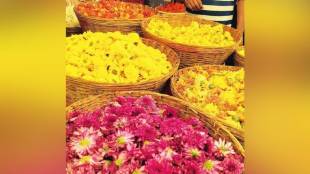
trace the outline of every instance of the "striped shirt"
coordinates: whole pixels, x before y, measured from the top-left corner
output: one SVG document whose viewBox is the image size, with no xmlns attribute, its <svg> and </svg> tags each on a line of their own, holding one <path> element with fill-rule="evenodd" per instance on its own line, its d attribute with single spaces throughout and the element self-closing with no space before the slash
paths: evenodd
<svg viewBox="0 0 310 174">
<path fill-rule="evenodd" d="M 203 8 L 202 10 L 194 11 L 191 10 L 187 8 L 187 11 L 190 13 L 197 15 L 202 18 L 213 21 L 217 22 L 230 26 L 232 25 L 234 12 L 235 2 L 236 4 L 235 0 L 202 0 Z"/>
</svg>

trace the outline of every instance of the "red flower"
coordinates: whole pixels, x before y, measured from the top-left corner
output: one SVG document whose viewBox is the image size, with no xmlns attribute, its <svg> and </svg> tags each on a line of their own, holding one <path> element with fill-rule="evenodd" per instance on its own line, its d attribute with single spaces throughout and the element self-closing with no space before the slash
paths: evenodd
<svg viewBox="0 0 310 174">
<path fill-rule="evenodd" d="M 164 161 L 159 162 L 159 161 L 152 159 L 148 161 L 146 165 L 145 170 L 146 170 L 148 174 L 172 174 L 173 170 L 172 166 L 168 162 Z"/>
<path fill-rule="evenodd" d="M 153 111 L 157 108 L 155 100 L 150 96 L 144 96 L 139 98 L 138 98 L 135 103 L 136 104 L 139 106 L 141 106 L 147 109 L 151 109 L 149 110 Z"/>
<path fill-rule="evenodd" d="M 135 135 L 141 138 L 143 141 L 148 140 L 153 140 L 157 137 L 157 133 L 156 129 L 150 126 L 146 125 L 143 125 L 139 127 L 138 128 L 135 132 Z"/>
<path fill-rule="evenodd" d="M 171 117 L 178 117 L 179 115 L 179 111 L 176 109 L 167 105 L 163 105 L 162 108 L 164 109 L 163 116 L 166 117 L 170 118 Z"/>
<path fill-rule="evenodd" d="M 224 174 L 241 174 L 243 170 L 244 166 L 241 162 L 233 158 L 225 158 L 223 162 L 222 161 L 222 166 L 224 170 Z"/>
<path fill-rule="evenodd" d="M 164 134 L 171 135 L 176 134 L 180 134 L 181 132 L 183 127 L 185 127 L 185 126 L 184 122 L 177 118 L 169 118 L 165 120 L 160 124 L 160 132 Z"/>
</svg>

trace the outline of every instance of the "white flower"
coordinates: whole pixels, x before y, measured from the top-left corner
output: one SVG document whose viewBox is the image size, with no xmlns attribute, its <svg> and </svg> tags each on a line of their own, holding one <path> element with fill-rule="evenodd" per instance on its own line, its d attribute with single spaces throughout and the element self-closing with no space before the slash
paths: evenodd
<svg viewBox="0 0 310 174">
<path fill-rule="evenodd" d="M 129 144 L 133 142 L 133 137 L 135 136 L 130 133 L 125 131 L 118 131 L 116 134 L 117 138 L 116 141 L 118 145 L 124 145 Z"/>
<path fill-rule="evenodd" d="M 172 160 L 172 157 L 177 154 L 174 150 L 169 147 L 168 146 L 165 150 L 160 153 L 160 157 L 163 159 Z"/>
<path fill-rule="evenodd" d="M 218 170 L 222 168 L 219 166 L 220 162 L 211 160 L 208 160 L 204 162 L 203 165 L 203 169 L 209 173 L 207 174 L 219 174 Z"/>
<path fill-rule="evenodd" d="M 84 156 L 80 156 L 80 158 L 79 159 L 75 159 L 74 162 L 75 166 L 78 166 L 86 164 L 95 165 L 100 165 L 100 162 L 99 162 L 101 158 L 99 156 L 95 155 L 91 156 L 90 155 L 86 155 Z"/>
<path fill-rule="evenodd" d="M 195 158 L 200 156 L 201 153 L 199 149 L 195 148 L 189 148 L 187 151 L 187 152 L 190 156 Z"/>
<path fill-rule="evenodd" d="M 93 129 L 91 126 L 91 128 L 87 128 L 83 127 L 73 133 L 73 136 L 70 143 L 72 150 L 78 154 L 84 154 L 88 152 L 92 148 L 96 145 L 96 139 L 101 136 L 102 136 L 101 132 L 98 131 Z"/>
<path fill-rule="evenodd" d="M 126 153 L 122 152 L 123 153 L 119 154 L 118 158 L 114 161 L 115 165 L 119 167 L 123 165 L 126 160 L 127 156 Z"/>
<path fill-rule="evenodd" d="M 113 123 L 113 126 L 116 128 L 120 128 L 124 127 L 127 123 L 127 121 L 128 123 L 127 118 L 123 118 L 125 117 L 118 119 Z"/>
<path fill-rule="evenodd" d="M 214 146 L 215 144 L 216 149 L 218 150 L 225 156 L 229 154 L 233 154 L 235 153 L 232 146 L 231 142 L 225 142 L 225 140 L 222 140 L 220 137 L 219 141 L 215 141 Z"/>
</svg>

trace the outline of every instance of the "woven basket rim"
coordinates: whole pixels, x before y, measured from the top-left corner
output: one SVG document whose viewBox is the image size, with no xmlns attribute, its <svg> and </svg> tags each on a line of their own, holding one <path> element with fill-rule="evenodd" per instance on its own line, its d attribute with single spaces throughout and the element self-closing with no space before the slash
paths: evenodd
<svg viewBox="0 0 310 174">
<path fill-rule="evenodd" d="M 152 17 L 152 16 L 144 18 L 138 19 L 116 19 L 102 18 L 91 16 L 87 16 L 83 14 L 82 14 L 77 10 L 77 6 L 82 3 L 83 3 L 85 2 L 82 2 L 78 3 L 78 4 L 73 7 L 75 8 L 73 8 L 75 13 L 80 16 L 89 20 L 107 21 L 112 22 L 140 22 L 144 20 L 142 19 L 147 19 L 151 17 Z M 152 9 L 155 13 L 156 11 L 154 9 L 146 5 L 143 6 L 150 9 Z"/>
<path fill-rule="evenodd" d="M 173 96 L 174 96 L 186 101 L 186 98 L 182 95 L 180 93 L 177 89 L 176 91 L 176 83 L 179 78 L 181 73 L 183 73 L 182 74 L 187 72 L 198 67 L 202 67 L 203 69 L 218 68 L 222 70 L 227 70 L 236 71 L 242 69 L 243 67 L 234 66 L 216 65 L 196 65 L 198 66 L 193 66 L 184 68 L 177 71 L 171 78 L 171 83 L 170 87 L 173 94 Z M 215 119 L 225 126 L 230 128 L 238 132 L 243 136 L 245 131 L 244 128 L 239 128 L 233 127 L 225 122 L 224 121 L 224 120 L 218 117 L 214 117 L 214 119 Z M 205 113 L 201 108 L 197 107 L 190 103 L 188 103 L 198 111 Z M 205 115 L 207 115 L 206 113 Z M 241 137 L 243 138 L 245 137 Z"/>
<path fill-rule="evenodd" d="M 217 126 L 225 132 L 231 140 L 229 141 L 234 141 L 235 145 L 237 149 L 240 152 L 238 153 L 244 157 L 245 157 L 244 149 L 240 143 L 233 134 L 220 123 L 216 120 L 215 120 L 194 107 L 189 103 L 186 101 L 176 97 L 151 91 L 140 90 L 138 91 L 116 91 L 109 93 L 109 97 L 111 95 L 115 97 L 120 96 L 131 96 L 136 95 L 141 96 L 148 95 L 166 98 L 167 99 L 176 103 L 178 103 L 184 106 L 186 106 L 187 109 L 191 111 L 197 115 L 201 114 L 201 115 L 205 116 L 209 119 L 213 120 L 215 125 Z M 73 103 L 66 107 L 66 122 L 69 118 L 70 119 L 68 114 L 73 110 L 76 110 L 76 107 L 80 105 L 89 101 L 93 101 L 97 98 L 104 97 L 106 97 L 105 93 L 100 95 L 90 96 L 86 98 L 84 98 Z M 85 111 L 85 109 L 82 109 L 81 112 Z M 179 109 L 181 108 L 176 108 Z M 198 117 L 197 118 L 200 120 Z"/>
<path fill-rule="evenodd" d="M 138 86 L 142 85 L 156 82 L 160 80 L 167 79 L 169 79 L 172 75 L 176 73 L 180 64 L 180 60 L 176 52 L 172 49 L 166 45 L 150 39 L 142 38 L 141 37 L 142 41 L 144 41 L 153 42 L 163 46 L 175 55 L 176 60 L 176 64 L 174 64 L 169 60 L 168 55 L 167 55 L 164 53 L 162 53 L 166 55 L 168 61 L 171 63 L 172 67 L 170 71 L 164 76 L 152 79 L 145 81 L 138 82 L 134 83 L 103 83 L 87 80 L 80 78 L 73 77 L 66 75 L 66 78 L 81 81 L 79 82 L 88 83 L 96 86 L 115 87 L 123 87 L 130 86 L 135 85 L 133 86 L 140 85 Z M 157 49 L 156 47 L 155 49 Z"/>
<path fill-rule="evenodd" d="M 157 11 L 160 13 L 165 14 L 178 15 L 183 15 L 187 13 L 183 12 L 167 12 L 159 10 Z"/>
<path fill-rule="evenodd" d="M 169 16 L 167 16 L 163 17 L 159 15 L 155 15 L 148 18 L 143 19 L 141 25 L 142 31 L 155 38 L 169 44 L 179 45 L 180 46 L 189 48 L 212 49 L 236 49 L 237 45 L 241 42 L 241 39 L 237 40 L 234 37 L 235 44 L 234 44 L 230 46 L 221 47 L 219 46 L 209 46 L 193 45 L 180 43 L 169 40 L 158 36 L 151 33 L 147 31 L 147 27 L 149 23 L 152 18 L 169 18 Z M 226 29 L 230 28 L 229 29 L 239 33 L 241 33 L 241 31 L 237 29 L 233 28 L 223 24 L 216 22 L 200 18 L 196 16 L 190 15 L 186 13 L 183 13 L 184 17 L 188 17 L 197 18 L 197 19 L 207 21 L 207 22 L 212 24 L 213 25 L 221 25 Z M 231 33 L 230 30 L 229 32 Z"/>
<path fill-rule="evenodd" d="M 155 10 L 156 11 L 163 14 L 172 14 L 170 15 L 176 14 L 174 15 L 186 14 L 186 11 L 182 12 L 168 12 L 160 10 L 159 7 L 165 6 L 163 5 L 156 7 Z"/>
</svg>

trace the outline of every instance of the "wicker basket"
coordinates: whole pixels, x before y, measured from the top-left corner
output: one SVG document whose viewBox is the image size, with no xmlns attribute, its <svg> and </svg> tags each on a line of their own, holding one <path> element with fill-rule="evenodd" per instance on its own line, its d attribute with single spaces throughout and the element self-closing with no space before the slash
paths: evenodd
<svg viewBox="0 0 310 174">
<path fill-rule="evenodd" d="M 174 49 L 179 55 L 181 61 L 180 68 L 196 65 L 211 64 L 223 64 L 226 59 L 234 52 L 241 39 L 241 33 L 240 31 L 227 26 L 223 26 L 225 31 L 229 31 L 232 35 L 236 43 L 232 46 L 228 47 L 217 47 L 195 46 L 178 43 L 156 36 L 152 34 L 146 30 L 149 23 L 151 19 L 156 18 L 167 21 L 173 26 L 184 26 L 189 25 L 192 21 L 196 21 L 202 24 L 220 25 L 215 22 L 209 21 L 192 15 L 184 14 L 182 15 L 157 15 L 147 19 L 143 20 L 142 24 L 142 28 L 143 36 L 160 42 L 165 44 Z"/>
<path fill-rule="evenodd" d="M 118 84 L 100 83 L 88 81 L 79 78 L 75 78 L 67 76 L 66 79 L 66 92 L 67 94 L 66 99 L 67 105 L 82 98 L 84 98 L 90 95 L 96 95 L 106 93 L 113 91 L 141 90 L 160 91 L 164 86 L 167 80 L 177 71 L 180 61 L 175 52 L 170 48 L 158 42 L 146 39 L 143 39 L 144 44 L 151 46 L 159 50 L 167 56 L 168 61 L 172 64 L 172 68 L 170 72 L 166 76 L 151 80 L 137 83 L 129 84 Z"/>
<path fill-rule="evenodd" d="M 176 73 L 175 73 L 171 79 L 171 83 L 170 86 L 172 95 L 181 99 L 185 100 L 187 99 L 183 96 L 181 94 L 176 88 L 176 84 L 179 78 L 183 75 L 187 73 L 188 73 L 188 71 L 192 70 L 196 67 L 189 67 L 180 70 Z M 224 121 L 224 120 L 217 117 L 213 118 L 215 119 L 223 125 L 237 138 L 243 143 L 244 141 L 244 129 L 239 129 L 231 126 Z M 241 69 L 241 67 L 231 66 L 213 65 L 203 65 L 199 67 L 201 67 L 205 70 L 213 70 L 217 71 L 226 70 L 233 71 L 237 71 Z M 202 112 L 204 112 L 204 111 L 197 107 L 193 106 L 194 107 Z"/>
<path fill-rule="evenodd" d="M 142 19 L 105 19 L 96 17 L 86 16 L 82 14 L 80 14 L 76 8 L 75 6 L 74 10 L 79 21 L 81 27 L 83 31 L 88 31 L 97 32 L 95 31 L 102 32 L 108 32 L 119 31 L 123 33 L 136 32 L 140 34 L 142 33 L 141 30 L 141 25 Z M 145 8 L 150 8 L 151 10 L 150 6 Z"/>
<path fill-rule="evenodd" d="M 236 66 L 240 66 L 244 67 L 245 65 L 245 57 L 239 54 L 238 51 L 236 51 L 234 57 L 234 63 Z M 243 48 L 245 47 L 243 46 L 242 46 Z"/>
<path fill-rule="evenodd" d="M 162 104 L 167 104 L 180 110 L 182 114 L 182 116 L 187 117 L 193 116 L 198 117 L 201 121 L 205 123 L 209 130 L 212 137 L 217 138 L 223 138 L 232 142 L 236 151 L 240 155 L 244 156 L 244 150 L 242 146 L 236 138 L 223 126 L 213 119 L 206 116 L 202 113 L 194 109 L 184 101 L 174 97 L 166 95 L 153 92 L 145 91 L 119 91 L 103 95 L 92 96 L 76 102 L 66 108 L 66 118 L 69 119 L 70 112 L 78 110 L 79 111 L 90 111 L 103 106 L 109 102 L 113 101 L 117 96 L 128 96 L 137 97 L 147 95 L 151 95 L 155 99 L 157 103 Z"/>
</svg>

